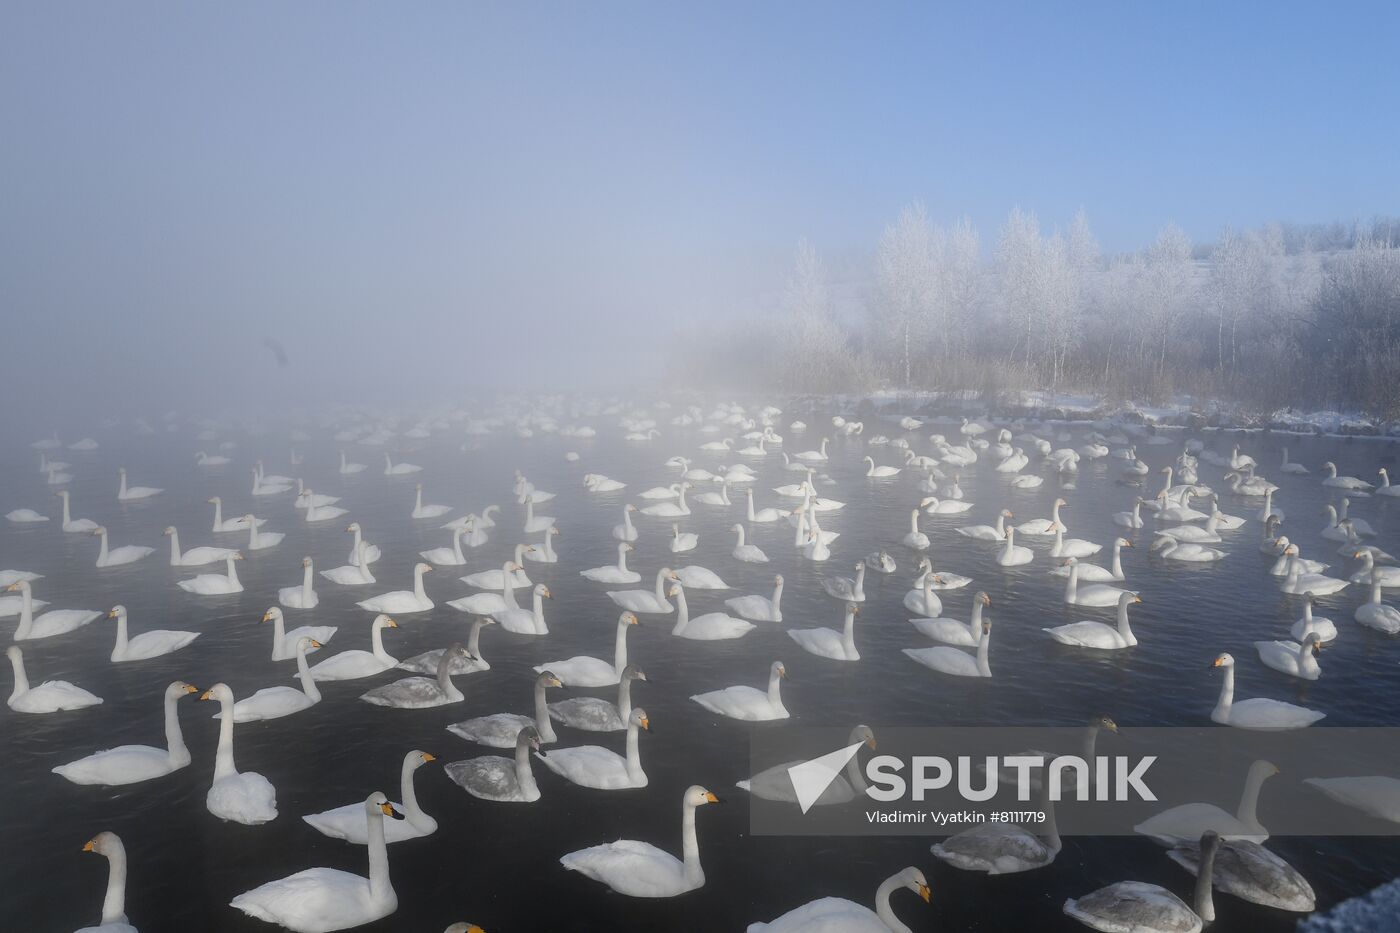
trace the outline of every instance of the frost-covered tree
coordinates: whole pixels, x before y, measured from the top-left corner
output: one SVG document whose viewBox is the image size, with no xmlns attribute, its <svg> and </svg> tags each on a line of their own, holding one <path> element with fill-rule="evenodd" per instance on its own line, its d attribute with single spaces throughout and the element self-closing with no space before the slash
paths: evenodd
<svg viewBox="0 0 1400 933">
<path fill-rule="evenodd" d="M 1026 367 L 1030 371 L 1036 330 L 1041 312 L 1037 305 L 1041 259 L 1041 238 L 1038 221 L 1034 214 L 1024 212 L 1018 207 L 1013 210 L 1000 231 L 996 253 L 1000 290 L 1007 312 L 1017 329 L 1017 342 L 1012 349 L 1013 358 L 1018 350 L 1023 354 Z"/>
<path fill-rule="evenodd" d="M 1184 311 L 1191 304 L 1193 279 L 1192 245 L 1188 236 L 1174 224 L 1167 224 L 1145 254 L 1141 296 L 1145 329 L 1153 338 L 1157 353 L 1155 365 L 1159 377 L 1165 373 L 1169 343 L 1173 328 Z"/>
<path fill-rule="evenodd" d="M 874 341 L 895 363 L 903 385 L 911 385 L 913 361 L 929 331 L 939 298 L 935 252 L 935 236 L 922 203 L 904 209 L 895 223 L 885 228 L 877 246 L 874 265 L 875 295 L 872 317 L 875 326 Z"/>
<path fill-rule="evenodd" d="M 797 246 L 793 267 L 783 294 L 783 310 L 779 330 L 781 383 L 790 390 L 807 392 L 839 389 L 852 370 L 844 338 L 832 312 L 827 275 L 816 250 L 804 238 Z"/>
</svg>

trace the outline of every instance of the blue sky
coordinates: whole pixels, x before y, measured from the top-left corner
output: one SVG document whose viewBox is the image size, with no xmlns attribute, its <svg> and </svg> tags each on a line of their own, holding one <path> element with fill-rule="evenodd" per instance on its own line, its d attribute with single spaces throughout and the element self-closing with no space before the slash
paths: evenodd
<svg viewBox="0 0 1400 933">
<path fill-rule="evenodd" d="M 1135 249 L 1171 220 L 1197 239 L 1271 220 L 1349 220 L 1400 208 L 1394 92 L 1400 85 L 1400 8 L 1393 4 L 1187 3 L 964 4 L 814 3 L 10 3 L 0 8 L 0 101 L 6 120 L 0 155 L 0 287 L 35 341 L 82 358 L 118 352 L 142 386 L 160 388 L 150 370 L 207 354 L 200 377 L 215 392 L 235 391 L 251 372 L 285 390 L 311 392 L 346 363 L 389 379 L 402 366 L 455 381 L 616 377 L 654 362 L 669 317 L 723 321 L 776 279 L 799 236 L 829 253 L 868 248 L 902 205 L 921 199 L 936 220 L 970 215 L 988 248 L 1011 206 L 1037 211 L 1046 227 L 1064 223 L 1082 205 L 1106 250 Z M 256 342 L 266 332 L 287 343 L 297 374 L 268 372 Z M 91 322 L 118 323 L 116 336 L 95 337 Z"/>
</svg>

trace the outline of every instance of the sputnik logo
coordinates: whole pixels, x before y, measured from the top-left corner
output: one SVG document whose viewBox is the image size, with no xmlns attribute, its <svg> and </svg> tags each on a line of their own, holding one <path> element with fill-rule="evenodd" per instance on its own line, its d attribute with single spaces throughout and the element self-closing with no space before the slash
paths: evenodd
<svg viewBox="0 0 1400 933">
<path fill-rule="evenodd" d="M 788 771 L 802 814 L 807 813 L 866 742 L 858 742 L 819 757 L 789 767 Z"/>
</svg>

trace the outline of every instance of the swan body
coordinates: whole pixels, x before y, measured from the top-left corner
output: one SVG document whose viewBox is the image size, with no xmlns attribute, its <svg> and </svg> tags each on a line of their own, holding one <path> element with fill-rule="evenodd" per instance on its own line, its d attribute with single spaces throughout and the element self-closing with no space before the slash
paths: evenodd
<svg viewBox="0 0 1400 933">
<path fill-rule="evenodd" d="M 1355 610 L 1354 617 L 1358 623 L 1386 634 L 1400 634 L 1400 609 L 1383 603 L 1381 599 L 1381 584 L 1378 579 L 1372 579 L 1370 599 Z"/>
<path fill-rule="evenodd" d="M 1116 606 L 1123 592 L 1133 592 L 1105 584 L 1093 583 L 1080 586 L 1078 579 L 1078 563 L 1076 558 L 1069 558 L 1067 563 L 1070 568 L 1064 595 L 1064 602 L 1070 605 L 1097 607 Z"/>
<path fill-rule="evenodd" d="M 1305 680 L 1317 680 L 1322 672 L 1315 658 L 1322 640 L 1315 632 L 1306 636 L 1301 643 L 1292 641 L 1255 641 L 1254 645 L 1262 663 L 1266 666 L 1297 678 Z"/>
<path fill-rule="evenodd" d="M 668 543 L 669 550 L 673 553 L 681 553 L 693 550 L 698 546 L 698 535 L 688 532 L 684 533 L 680 532 L 678 524 L 672 524 L 673 536 Z"/>
<path fill-rule="evenodd" d="M 814 655 L 840 661 L 857 661 L 861 658 L 854 642 L 854 621 L 860 607 L 853 603 L 845 603 L 845 620 L 843 630 L 839 632 L 829 628 L 795 629 L 788 630 L 788 636 L 805 651 Z"/>
<path fill-rule="evenodd" d="M 617 548 L 618 560 L 616 565 L 606 565 L 580 571 L 580 575 L 593 582 L 616 584 L 626 584 L 640 582 L 641 576 L 638 572 L 628 569 L 626 565 L 626 554 L 634 548 L 625 541 L 620 541 Z"/>
<path fill-rule="evenodd" d="M 308 654 L 318 650 L 322 643 L 330 641 L 339 629 L 335 626 L 300 626 L 290 631 L 285 631 L 285 617 L 280 608 L 274 606 L 269 608 L 260 619 L 262 623 L 273 622 L 273 637 L 271 660 L 278 661 L 294 659 L 297 655 L 301 640 L 306 637 L 316 643 L 308 646 L 306 650 Z"/>
<path fill-rule="evenodd" d="M 607 596 L 616 604 L 622 608 L 636 613 L 653 614 L 669 614 L 674 608 L 667 599 L 664 591 L 665 581 L 671 577 L 672 571 L 668 568 L 663 568 L 656 574 L 654 590 L 607 591 Z"/>
<path fill-rule="evenodd" d="M 150 630 L 129 638 L 127 627 L 127 609 L 119 605 L 109 611 L 108 618 L 117 619 L 116 641 L 109 659 L 114 662 L 125 662 L 146 660 L 172 653 L 192 643 L 201 633 L 184 631 Z"/>
<path fill-rule="evenodd" d="M 774 595 L 771 599 L 760 595 L 748 595 L 726 599 L 724 604 L 738 616 L 754 621 L 782 622 L 781 599 L 783 588 L 783 577 L 779 574 L 775 579 Z"/>
<path fill-rule="evenodd" d="M 1269 832 L 1257 819 L 1258 798 L 1265 780 L 1279 773 L 1278 768 L 1268 761 L 1259 760 L 1252 763 L 1247 773 L 1242 794 L 1235 814 L 1230 814 L 1216 805 L 1201 803 L 1188 803 L 1169 808 L 1151 817 L 1134 827 L 1135 831 L 1167 846 L 1173 846 L 1191 842 L 1207 831 L 1217 832 L 1223 839 L 1249 841 L 1261 844 L 1269 838 Z"/>
<path fill-rule="evenodd" d="M 13 636 L 15 641 L 34 640 L 69 633 L 101 617 L 102 612 L 83 610 L 48 610 L 36 618 L 33 613 L 36 603 L 32 596 L 31 579 L 21 578 L 7 585 L 6 590 L 20 592 L 19 620 Z M 36 601 L 39 606 L 47 605 L 42 601 Z"/>
<path fill-rule="evenodd" d="M 907 610 L 922 617 L 935 618 L 941 615 L 942 609 L 941 599 L 933 592 L 934 582 L 934 574 L 926 573 L 923 578 L 919 589 L 912 589 L 905 594 L 903 604 Z"/>
<path fill-rule="evenodd" d="M 705 881 L 695 828 L 695 811 L 698 806 L 721 802 L 713 793 L 698 785 L 693 785 L 685 791 L 683 798 L 682 842 L 683 856 L 679 859 L 649 843 L 630 840 L 618 840 L 568 853 L 559 860 L 566 869 L 577 871 L 604 884 L 614 891 L 629 896 L 654 898 L 675 896 L 702 887 Z"/>
<path fill-rule="evenodd" d="M 1307 727 L 1325 717 L 1324 713 L 1281 701 L 1264 698 L 1255 698 L 1239 701 L 1234 701 L 1234 658 L 1226 652 L 1217 657 L 1212 666 L 1223 668 L 1225 672 L 1219 699 L 1211 714 L 1211 720 L 1219 724 L 1262 731 L 1281 731 Z"/>
<path fill-rule="evenodd" d="M 991 625 L 990 620 L 983 618 L 982 623 L 982 636 L 977 645 L 975 656 L 955 647 L 940 646 L 912 649 L 902 649 L 903 653 L 918 663 L 933 670 L 956 676 L 969 677 L 991 677 L 988 660 Z"/>
<path fill-rule="evenodd" d="M 385 454 L 385 465 L 384 474 L 392 476 L 399 475 L 407 475 L 420 472 L 423 467 L 405 462 L 393 463 L 388 451 Z"/>
<path fill-rule="evenodd" d="M 148 556 L 154 552 L 154 548 L 142 546 L 127 545 L 109 549 L 107 528 L 100 526 L 91 533 L 100 538 L 100 548 L 96 563 L 97 567 L 102 568 L 120 566 L 136 562 Z"/>
<path fill-rule="evenodd" d="M 1054 534 L 1056 527 L 1066 531 L 1068 530 L 1062 521 L 1059 514 L 1061 508 L 1067 507 L 1068 503 L 1062 498 L 1057 498 L 1052 507 L 1052 517 L 1047 519 L 1033 519 L 1015 526 L 1016 532 L 1020 534 L 1029 536 L 1048 537 Z"/>
<path fill-rule="evenodd" d="M 302 560 L 303 572 L 303 580 L 301 585 L 279 588 L 279 602 L 288 608 L 305 609 L 314 608 L 319 602 L 319 597 L 313 587 L 313 563 L 311 557 L 307 557 Z"/>
<path fill-rule="evenodd" d="M 1223 551 L 1200 544 L 1188 543 L 1166 534 L 1159 534 L 1152 546 L 1152 550 L 1165 559 L 1179 562 L 1206 563 L 1221 560 L 1226 556 Z"/>
<path fill-rule="evenodd" d="M 910 530 L 900 541 L 905 546 L 917 550 L 925 550 L 929 548 L 930 541 L 927 535 L 919 530 L 918 522 L 920 513 L 920 508 L 911 511 Z"/>
<path fill-rule="evenodd" d="M 472 528 L 468 525 L 452 529 L 450 546 L 435 548 L 420 552 L 420 556 L 426 561 L 437 566 L 463 566 L 466 562 L 461 547 L 463 536 L 470 533 Z"/>
<path fill-rule="evenodd" d="M 720 612 L 707 613 L 690 619 L 683 585 L 677 582 L 669 591 L 669 595 L 677 599 L 678 613 L 671 635 L 696 640 L 722 640 L 743 637 L 756 627 L 751 623 Z"/>
<path fill-rule="evenodd" d="M 638 668 L 628 665 L 623 671 L 618 687 L 618 699 L 616 703 L 595 697 L 574 697 L 548 704 L 548 714 L 552 719 L 574 728 L 596 732 L 625 731 L 632 709 L 630 693 L 633 680 L 647 680 L 646 675 Z"/>
<path fill-rule="evenodd" d="M 1202 863 L 1196 887 L 1194 909 L 1168 890 L 1158 885 L 1133 881 L 1117 882 L 1080 897 L 1066 899 L 1062 908 L 1064 913 L 1090 928 L 1108 933 L 1199 933 L 1215 916 L 1211 893 L 1212 868 L 1219 837 L 1214 833 L 1209 833 L 1201 838 Z"/>
<path fill-rule="evenodd" d="M 802 761 L 791 761 L 769 767 L 747 779 L 736 782 L 736 786 L 758 798 L 775 802 L 800 803 L 790 772 L 793 767 L 807 763 Z M 865 793 L 866 785 L 860 765 L 858 754 L 852 754 L 842 774 L 836 775 L 812 805 L 825 806 L 846 803 Z M 865 724 L 854 726 L 848 738 L 846 746 L 863 745 L 873 750 L 878 747 L 873 731 Z"/>
<path fill-rule="evenodd" d="M 197 547 L 181 552 L 177 530 L 172 526 L 165 528 L 164 534 L 171 538 L 170 565 L 180 567 L 203 566 L 216 563 L 224 560 L 232 553 L 233 549 L 209 546 Z"/>
<path fill-rule="evenodd" d="M 437 518 L 447 515 L 453 511 L 452 507 L 445 505 L 424 505 L 422 501 L 422 483 L 415 484 L 415 504 L 410 516 L 415 519 L 426 519 Z"/>
<path fill-rule="evenodd" d="M 436 759 L 434 755 L 414 749 L 405 755 L 401 769 L 401 802 L 391 802 L 394 809 L 402 813 L 404 818 L 384 825 L 384 841 L 388 844 L 431 835 L 438 827 L 437 821 L 422 810 L 417 801 L 414 779 L 417 770 Z M 352 804 L 303 816 L 302 820 L 324 835 L 358 845 L 367 845 L 369 841 L 369 822 L 363 802 Z"/>
<path fill-rule="evenodd" d="M 1112 626 L 1096 621 L 1081 621 L 1042 629 L 1058 642 L 1069 646 L 1105 650 L 1119 650 L 1137 645 L 1137 640 L 1131 629 L 1128 618 L 1128 604 L 1141 603 L 1141 598 L 1124 590 L 1119 597 L 1117 625 Z"/>
<path fill-rule="evenodd" d="M 747 563 L 766 563 L 770 560 L 761 549 L 755 545 L 745 543 L 745 534 L 743 525 L 736 524 L 731 526 L 731 530 L 737 532 L 737 543 L 732 552 L 732 556 L 739 561 Z"/>
<path fill-rule="evenodd" d="M 343 651 L 329 657 L 310 667 L 310 675 L 316 682 L 351 680 L 371 676 L 397 666 L 399 662 L 385 651 L 382 640 L 382 633 L 385 628 L 398 628 L 396 621 L 384 614 L 379 614 L 373 621 L 371 627 L 372 650 L 368 651 L 357 649 Z"/>
<path fill-rule="evenodd" d="M 1295 595 L 1310 593 L 1319 596 L 1331 595 L 1350 585 L 1348 580 L 1329 577 L 1319 573 L 1304 573 L 1299 561 L 1297 545 L 1290 545 L 1285 551 L 1285 555 L 1290 559 L 1287 577 L 1281 587 L 1283 592 Z"/>
<path fill-rule="evenodd" d="M 522 588 L 534 585 L 524 570 L 522 564 L 524 557 L 533 547 L 532 545 L 516 545 L 514 560 L 510 563 L 515 569 L 509 572 L 503 569 L 476 572 L 462 577 L 462 582 L 479 589 L 492 590 L 503 590 L 508 579 L 512 588 Z"/>
<path fill-rule="evenodd" d="M 716 573 L 698 565 L 690 565 L 683 567 L 677 568 L 672 571 L 672 578 L 678 580 L 683 586 L 693 589 L 730 589 L 729 585 L 722 580 Z"/>
<path fill-rule="evenodd" d="M 49 521 L 48 517 L 43 515 L 32 509 L 24 508 L 9 511 L 5 516 L 8 521 L 15 523 L 40 523 Z"/>
<path fill-rule="evenodd" d="M 971 622 L 966 623 L 950 618 L 942 617 L 909 619 L 910 623 L 922 634 L 937 642 L 959 646 L 974 647 L 980 643 L 982 636 L 982 613 L 984 606 L 990 606 L 991 602 L 990 597 L 984 592 L 979 592 L 974 597 Z"/>
<path fill-rule="evenodd" d="M 470 674 L 490 670 L 491 666 L 481 653 L 479 645 L 480 633 L 485 626 L 496 624 L 494 619 L 487 616 L 474 618 L 465 651 L 451 660 L 449 670 L 452 675 Z M 436 672 L 440 661 L 448 649 L 433 649 L 397 663 L 398 669 L 420 674 L 432 674 Z"/>
<path fill-rule="evenodd" d="M 62 501 L 62 530 L 67 533 L 93 533 L 99 526 L 95 521 L 88 519 L 71 519 L 70 514 L 70 497 L 67 489 L 56 493 Z"/>
<path fill-rule="evenodd" d="M 237 575 L 235 562 L 242 559 L 242 554 L 236 551 L 226 557 L 226 574 L 200 574 L 190 579 L 177 581 L 177 585 L 185 591 L 199 595 L 225 595 L 243 592 L 243 587 Z"/>
<path fill-rule="evenodd" d="M 219 819 L 249 825 L 258 825 L 275 819 L 277 814 L 275 789 L 264 776 L 255 772 L 240 772 L 236 769 L 233 750 L 234 697 L 228 685 L 219 683 L 200 696 L 201 700 L 219 702 L 222 713 L 213 782 L 206 796 L 206 808 Z"/>
<path fill-rule="evenodd" d="M 432 570 L 431 565 L 420 562 L 414 566 L 414 588 L 410 591 L 393 591 L 358 602 L 360 608 L 378 613 L 402 614 L 426 611 L 432 609 L 435 604 L 426 595 L 423 584 L 423 576 Z"/>
<path fill-rule="evenodd" d="M 493 802 L 525 803 L 534 802 L 541 797 L 531 769 L 529 752 L 541 749 L 539 736 L 533 725 L 520 729 L 514 742 L 515 752 L 514 760 L 498 756 L 485 756 L 449 763 L 445 768 L 448 777 L 475 797 Z"/>
<path fill-rule="evenodd" d="M 579 746 L 554 749 L 546 755 L 541 752 L 536 755 L 551 771 L 580 786 L 603 790 L 615 790 L 648 786 L 648 779 L 640 764 L 638 745 L 639 729 L 648 730 L 650 721 L 644 710 L 638 707 L 631 711 L 628 721 L 625 757 L 600 746 Z"/>
<path fill-rule="evenodd" d="M 405 816 L 390 804 L 384 794 L 375 791 L 362 806 L 366 822 L 369 859 L 369 878 L 334 869 L 311 868 L 276 881 L 269 882 L 235 897 L 229 904 L 253 917 L 283 926 L 298 933 L 321 933 L 352 928 L 389 916 L 397 909 L 398 902 L 389 877 L 384 816 L 401 821 Z"/>
<path fill-rule="evenodd" d="M 1320 778 L 1306 778 L 1302 783 L 1310 785 L 1337 802 L 1378 818 L 1400 823 L 1400 779 L 1387 776 L 1360 776 L 1354 777 Z"/>
<path fill-rule="evenodd" d="M 1323 617 L 1314 617 L 1312 610 L 1314 601 L 1311 594 L 1306 594 L 1303 616 L 1293 624 L 1290 633 L 1295 641 L 1302 642 L 1309 633 L 1316 633 L 1322 642 L 1326 643 L 1335 640 L 1338 634 L 1335 624 L 1331 619 Z"/>
<path fill-rule="evenodd" d="M 160 494 L 163 490 L 159 488 L 139 486 L 127 486 L 127 471 L 123 468 L 119 470 L 120 483 L 117 497 L 119 501 L 134 501 L 149 498 Z"/>
<path fill-rule="evenodd" d="M 125 898 L 127 878 L 127 855 L 121 839 L 114 833 L 103 831 L 84 844 L 83 851 L 97 853 L 107 858 L 109 863 L 108 881 L 99 925 L 81 928 L 77 933 L 137 933 L 136 928 L 128 923 L 125 911 Z"/>
<path fill-rule="evenodd" d="M 138 745 L 125 745 L 99 751 L 80 759 L 52 768 L 53 772 L 76 784 L 85 785 L 120 786 L 138 783 L 171 773 L 190 764 L 191 756 L 184 742 L 178 718 L 178 699 L 198 692 L 197 688 L 177 680 L 167 687 L 164 696 L 164 717 L 167 748 Z"/>
<path fill-rule="evenodd" d="M 1335 464 L 1329 461 L 1323 465 L 1328 475 L 1322 480 L 1322 485 L 1327 487 L 1359 491 L 1367 491 L 1374 488 L 1371 484 L 1352 476 L 1339 476 Z"/>
<path fill-rule="evenodd" d="M 232 713 L 235 722 L 241 723 L 281 718 L 301 711 L 321 701 L 321 695 L 309 671 L 305 656 L 308 649 L 321 647 L 320 643 L 308 637 L 303 637 L 298 641 L 296 657 L 301 689 L 280 685 L 262 689 L 234 704 Z M 221 710 L 214 718 L 222 718 L 226 712 Z"/>
<path fill-rule="evenodd" d="M 995 558 L 997 565 L 1004 567 L 1024 566 L 1032 562 L 1034 558 L 1034 552 L 1029 548 L 1015 544 L 1014 539 L 1016 532 L 1015 528 L 1007 527 L 1003 546 L 998 551 Z"/>
<path fill-rule="evenodd" d="M 638 624 L 638 619 L 633 612 L 627 611 L 619 615 L 616 627 L 614 650 L 614 658 L 612 663 L 590 656 L 577 656 L 564 660 L 546 662 L 533 668 L 540 673 L 551 671 L 564 685 L 574 688 L 589 688 L 609 686 L 619 683 L 622 672 L 627 666 L 626 638 L 630 626 Z"/>
<path fill-rule="evenodd" d="M 747 933 L 910 933 L 910 928 L 900 921 L 890 906 L 890 894 L 901 888 L 911 890 L 928 903 L 932 897 L 925 877 L 917 868 L 909 867 L 883 882 L 876 891 L 874 911 L 844 898 L 823 897 L 789 911 L 768 923 L 752 923 L 747 928 Z"/>
<path fill-rule="evenodd" d="M 977 525 L 965 526 L 957 529 L 958 534 L 976 540 L 1000 542 L 1006 540 L 1006 520 L 1013 517 L 1013 513 L 1009 510 L 1003 509 L 998 515 L 995 525 Z"/>
<path fill-rule="evenodd" d="M 454 659 L 467 654 L 460 644 L 454 644 L 445 651 L 439 661 L 436 678 L 418 676 L 406 678 L 373 689 L 361 695 L 360 699 L 375 705 L 406 709 L 417 709 L 430 708 L 462 702 L 465 698 L 452 681 L 450 671 Z"/>
<path fill-rule="evenodd" d="M 542 599 L 553 598 L 550 590 L 542 584 L 533 587 L 531 609 L 510 607 L 494 611 L 488 614 L 505 630 L 516 634 L 529 635 L 548 635 L 548 628 L 544 617 Z"/>
<path fill-rule="evenodd" d="M 780 692 L 780 681 L 787 676 L 783 662 L 774 662 L 771 667 L 768 686 L 766 692 L 743 684 L 690 696 L 692 700 L 714 713 L 743 721 L 765 721 L 788 718 L 789 714 L 781 701 Z"/>
<path fill-rule="evenodd" d="M 12 666 L 15 683 L 6 704 L 18 713 L 44 714 L 85 708 L 103 703 L 102 699 L 84 689 L 62 680 L 44 682 L 31 688 L 26 672 L 21 649 L 17 646 L 12 646 L 6 650 Z"/>
<path fill-rule="evenodd" d="M 535 727 L 542 743 L 551 743 L 557 740 L 547 711 L 546 692 L 548 688 L 564 686 L 561 680 L 546 669 L 536 677 L 534 692 L 534 717 L 519 714 L 501 713 L 478 717 L 449 725 L 447 730 L 467 741 L 497 748 L 511 748 L 515 746 L 519 732 L 526 727 Z"/>
</svg>

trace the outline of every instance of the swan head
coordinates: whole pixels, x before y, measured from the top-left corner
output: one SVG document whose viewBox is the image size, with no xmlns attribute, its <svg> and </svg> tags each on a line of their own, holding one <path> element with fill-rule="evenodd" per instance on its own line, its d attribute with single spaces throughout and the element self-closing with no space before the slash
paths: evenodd
<svg viewBox="0 0 1400 933">
<path fill-rule="evenodd" d="M 667 593 L 668 597 L 676 597 L 680 596 L 682 592 L 682 586 L 678 583 L 674 583 L 668 590 Z M 676 579 L 674 575 L 672 575 L 672 580 Z"/>
<path fill-rule="evenodd" d="M 1256 777 L 1260 780 L 1280 774 L 1281 770 L 1275 764 L 1263 759 L 1253 762 L 1249 770 L 1250 777 Z"/>
<path fill-rule="evenodd" d="M 1321 637 L 1315 632 L 1309 632 L 1303 641 L 1301 647 L 1309 649 L 1314 656 L 1319 656 L 1321 653 Z"/>
<path fill-rule="evenodd" d="M 474 619 L 474 627 L 480 626 L 484 626 L 493 624 L 497 624 L 495 619 L 489 616 L 479 616 Z"/>
<path fill-rule="evenodd" d="M 982 604 L 985 607 L 989 607 L 992 605 L 992 601 L 989 595 L 985 591 L 980 591 L 973 596 L 975 601 Z"/>
<path fill-rule="evenodd" d="M 94 536 L 105 536 L 107 533 L 107 529 L 103 526 L 99 526 L 90 533 Z"/>
<path fill-rule="evenodd" d="M 533 589 L 535 594 L 547 599 L 552 599 L 552 595 L 551 592 L 547 586 L 543 584 L 539 584 Z"/>
<path fill-rule="evenodd" d="M 166 699 L 182 697 L 186 695 L 195 694 L 199 692 L 198 688 L 190 684 L 180 681 L 174 681 L 166 688 L 165 695 Z"/>
<path fill-rule="evenodd" d="M 1001 517 L 1006 518 L 1013 518 L 1014 514 L 1011 510 L 1007 509 L 1003 509 L 1000 513 Z"/>
<path fill-rule="evenodd" d="M 176 529 L 172 526 L 168 526 L 164 529 L 163 534 L 165 536 L 170 536 L 176 533 Z"/>
<path fill-rule="evenodd" d="M 622 672 L 622 679 L 627 680 L 634 680 L 647 681 L 648 679 L 644 671 L 632 665 L 627 665 Z"/>
<path fill-rule="evenodd" d="M 304 557 L 301 563 L 303 567 L 311 567 L 313 564 L 311 557 L 307 556 L 308 557 Z"/>
<path fill-rule="evenodd" d="M 1123 591 L 1120 595 L 1118 601 L 1120 605 L 1133 604 L 1139 604 L 1143 602 L 1142 598 L 1137 594 L 1127 591 Z"/>
<path fill-rule="evenodd" d="M 846 605 L 846 615 L 851 616 L 859 614 L 860 609 L 858 604 L 849 601 Z"/>
<path fill-rule="evenodd" d="M 126 854 L 123 844 L 117 835 L 109 831 L 104 831 L 87 841 L 81 851 L 96 853 L 108 857 Z"/>
<path fill-rule="evenodd" d="M 1115 540 L 1115 545 L 1121 548 L 1134 548 L 1135 546 L 1131 541 L 1122 537 L 1120 537 Z"/>
<path fill-rule="evenodd" d="M 346 526 L 346 532 L 357 532 L 361 530 L 360 526 L 358 522 L 353 522 Z"/>
<path fill-rule="evenodd" d="M 405 759 L 405 764 L 415 770 L 430 762 L 437 760 L 437 756 L 420 750 L 413 750 L 406 754 Z"/>
<path fill-rule="evenodd" d="M 297 647 L 298 654 L 314 649 L 318 649 L 323 647 L 322 643 L 312 637 L 303 636 L 298 640 Z"/>
<path fill-rule="evenodd" d="M 380 815 L 397 820 L 405 820 L 405 815 L 394 807 L 383 793 L 376 791 L 365 800 L 365 809 L 367 814 L 371 814 L 378 810 Z"/>
<path fill-rule="evenodd" d="M 1228 653 L 1221 653 L 1212 663 L 1212 667 L 1220 667 L 1229 668 L 1235 666 L 1235 659 Z"/>
<path fill-rule="evenodd" d="M 374 627 L 383 628 L 397 628 L 398 624 L 393 618 L 386 614 L 377 615 L 372 624 Z"/>
<path fill-rule="evenodd" d="M 782 661 L 775 661 L 771 666 L 771 672 L 784 679 L 787 677 L 785 666 Z"/>
<path fill-rule="evenodd" d="M 18 591 L 23 592 L 29 589 L 28 582 L 23 580 L 11 584 L 5 587 L 5 592 L 11 592 Z"/>
<path fill-rule="evenodd" d="M 1298 546 L 1290 543 L 1285 548 L 1283 553 L 1287 556 L 1294 557 L 1298 556 L 1300 552 Z"/>
<path fill-rule="evenodd" d="M 637 507 L 633 504 L 629 503 L 625 506 L 625 512 L 633 512 L 637 511 Z"/>
<path fill-rule="evenodd" d="M 1090 727 L 1102 729 L 1115 733 L 1119 733 L 1119 728 L 1115 721 L 1106 715 L 1100 714 L 1090 719 L 1089 723 Z"/>
<path fill-rule="evenodd" d="M 263 615 L 260 621 L 264 623 L 275 620 L 279 620 L 283 618 L 283 613 L 280 607 L 274 606 L 267 609 Z"/>
<path fill-rule="evenodd" d="M 522 728 L 517 734 L 516 742 L 517 746 L 524 745 L 543 756 L 548 755 L 542 746 L 542 742 L 538 732 L 535 726 L 530 725 Z"/>
<path fill-rule="evenodd" d="M 695 807 L 708 804 L 719 804 L 725 801 L 701 785 L 692 785 L 684 792 L 683 802 L 686 806 Z"/>
<path fill-rule="evenodd" d="M 914 892 L 926 903 L 931 903 L 931 889 L 923 873 L 915 867 L 910 866 L 902 870 L 896 877 L 905 888 Z"/>
<path fill-rule="evenodd" d="M 204 701 L 233 702 L 233 694 L 230 688 L 224 683 L 217 683 L 200 695 L 199 700 Z"/>
<path fill-rule="evenodd" d="M 629 716 L 628 722 L 629 726 L 635 726 L 643 730 L 650 731 L 650 721 L 646 712 L 641 707 L 634 707 Z"/>
<path fill-rule="evenodd" d="M 464 658 L 473 659 L 473 657 L 465 648 L 461 643 L 453 643 L 450 647 L 446 649 L 445 655 L 455 658 Z"/>
<path fill-rule="evenodd" d="M 419 562 L 414 566 L 415 573 L 427 573 L 433 570 L 432 566 L 423 562 Z"/>
<path fill-rule="evenodd" d="M 623 625 L 635 625 L 639 623 L 638 617 L 633 613 L 629 611 L 621 614 L 619 618 L 619 623 Z"/>
<path fill-rule="evenodd" d="M 23 655 L 19 646 L 13 645 L 6 650 L 7 657 L 12 661 L 22 660 Z"/>
<path fill-rule="evenodd" d="M 540 673 L 537 677 L 536 684 L 541 685 L 547 688 L 559 688 L 563 687 L 562 681 L 554 674 L 547 670 Z"/>
<path fill-rule="evenodd" d="M 984 637 L 989 635 L 992 627 L 992 624 L 990 619 L 984 617 L 982 624 L 982 634 Z"/>
<path fill-rule="evenodd" d="M 862 743 L 872 750 L 877 750 L 877 742 L 872 729 L 868 726 L 863 724 L 859 724 L 850 732 L 849 741 L 851 744 Z"/>
</svg>

